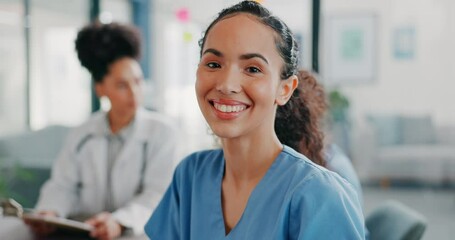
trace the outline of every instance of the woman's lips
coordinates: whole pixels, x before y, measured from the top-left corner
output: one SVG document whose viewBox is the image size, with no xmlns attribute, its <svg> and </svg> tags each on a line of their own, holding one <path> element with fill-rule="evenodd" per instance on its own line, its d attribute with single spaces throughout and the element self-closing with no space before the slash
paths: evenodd
<svg viewBox="0 0 455 240">
<path fill-rule="evenodd" d="M 221 119 L 226 120 L 230 120 L 236 118 L 244 111 L 250 107 L 248 104 L 243 103 L 239 101 L 228 99 L 222 99 L 218 100 L 209 100 L 210 104 L 212 105 L 215 110 L 215 114 Z"/>
</svg>

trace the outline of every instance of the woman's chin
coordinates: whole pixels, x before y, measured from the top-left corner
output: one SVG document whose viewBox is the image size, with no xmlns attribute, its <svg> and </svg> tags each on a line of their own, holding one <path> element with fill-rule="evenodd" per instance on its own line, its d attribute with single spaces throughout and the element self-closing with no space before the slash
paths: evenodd
<svg viewBox="0 0 455 240">
<path fill-rule="evenodd" d="M 239 134 L 237 129 L 228 128 L 220 126 L 221 127 L 211 127 L 212 132 L 218 137 L 222 139 L 231 139 L 239 137 L 240 134 Z"/>
<path fill-rule="evenodd" d="M 135 116 L 137 108 L 128 108 L 126 109 L 121 109 L 123 110 L 117 109 L 118 110 L 112 109 L 110 110 L 113 111 L 114 111 L 116 116 L 122 116 L 124 118 L 133 118 Z"/>
</svg>

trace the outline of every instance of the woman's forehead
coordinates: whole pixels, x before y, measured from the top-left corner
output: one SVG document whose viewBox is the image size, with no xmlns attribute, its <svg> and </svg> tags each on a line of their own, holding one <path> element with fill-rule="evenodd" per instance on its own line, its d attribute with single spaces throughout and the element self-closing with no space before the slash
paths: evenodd
<svg viewBox="0 0 455 240">
<path fill-rule="evenodd" d="M 276 34 L 274 30 L 261 22 L 255 16 L 248 14 L 238 14 L 224 18 L 216 23 L 209 31 L 207 34 L 206 41 L 204 45 L 204 50 L 210 48 L 214 48 L 220 51 L 227 50 L 231 51 L 250 52 L 264 51 L 271 53 L 275 52 L 278 56 L 279 55 L 276 48 Z"/>
</svg>

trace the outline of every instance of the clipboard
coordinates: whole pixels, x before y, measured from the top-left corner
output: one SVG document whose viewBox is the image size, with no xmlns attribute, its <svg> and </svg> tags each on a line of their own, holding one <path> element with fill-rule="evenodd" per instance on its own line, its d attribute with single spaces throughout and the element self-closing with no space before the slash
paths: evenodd
<svg viewBox="0 0 455 240">
<path fill-rule="evenodd" d="M 32 211 L 24 211 L 24 208 L 17 202 L 13 199 L 6 199 L 0 201 L 0 205 L 3 211 L 3 216 L 11 216 L 16 217 L 30 221 L 45 223 L 56 227 L 57 231 L 65 232 L 69 232 L 88 236 L 93 228 L 91 225 L 81 222 L 64 218 L 59 217 L 47 216 L 38 215 Z"/>
</svg>

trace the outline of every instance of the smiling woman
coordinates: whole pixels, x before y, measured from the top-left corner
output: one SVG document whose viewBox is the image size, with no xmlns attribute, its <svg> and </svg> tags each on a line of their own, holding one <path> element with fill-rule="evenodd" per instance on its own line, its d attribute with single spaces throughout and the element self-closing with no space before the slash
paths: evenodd
<svg viewBox="0 0 455 240">
<path fill-rule="evenodd" d="M 275 102 L 280 100 L 281 104 L 288 98 L 293 88 L 292 84 L 296 85 L 296 78 L 290 78 L 284 81 L 279 81 L 282 60 L 276 49 L 269 47 L 274 45 L 274 33 L 265 25 L 261 24 L 251 16 L 243 14 L 220 22 L 211 29 L 204 41 L 203 52 L 197 73 L 196 90 L 198 102 L 203 114 L 213 131 L 222 139 L 227 136 L 239 137 L 245 132 L 254 137 L 264 137 L 264 134 L 270 134 L 265 139 L 274 140 L 273 124 L 276 106 Z M 242 112 L 225 111 L 241 105 Z M 229 38 L 231 41 L 222 41 Z"/>
<path fill-rule="evenodd" d="M 207 29 L 201 43 L 201 55 L 195 88 L 200 109 L 213 132 L 220 138 L 222 149 L 194 153 L 182 161 L 175 172 L 173 180 L 161 202 L 145 227 L 147 233 L 151 239 L 245 239 L 364 239 L 363 217 L 357 195 L 351 186 L 339 176 L 317 165 L 281 142 L 290 142 L 286 139 L 279 139 L 275 131 L 277 107 L 288 106 L 289 113 L 300 114 L 289 101 L 298 84 L 297 71 L 298 50 L 294 37 L 287 26 L 258 3 L 251 1 L 244 1 L 222 11 Z"/>
</svg>

